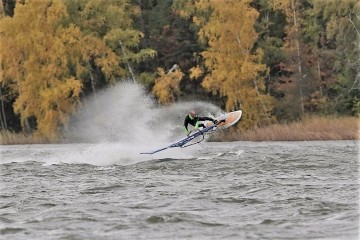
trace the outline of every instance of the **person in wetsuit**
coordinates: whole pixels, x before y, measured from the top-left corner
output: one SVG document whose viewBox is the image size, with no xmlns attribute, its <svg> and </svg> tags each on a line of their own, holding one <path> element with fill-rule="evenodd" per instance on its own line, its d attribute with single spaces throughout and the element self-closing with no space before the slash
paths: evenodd
<svg viewBox="0 0 360 240">
<path fill-rule="evenodd" d="M 200 127 L 205 128 L 206 126 L 202 123 L 198 123 L 201 121 L 207 121 L 205 120 L 212 121 L 215 125 L 218 121 L 217 120 L 209 117 L 201 117 L 197 116 L 195 112 L 194 111 L 190 111 L 188 115 L 185 117 L 184 124 L 185 130 L 187 134 L 188 135 L 192 132 L 188 130 L 188 124 L 189 124 L 195 127 L 195 129 L 198 129 Z"/>
</svg>

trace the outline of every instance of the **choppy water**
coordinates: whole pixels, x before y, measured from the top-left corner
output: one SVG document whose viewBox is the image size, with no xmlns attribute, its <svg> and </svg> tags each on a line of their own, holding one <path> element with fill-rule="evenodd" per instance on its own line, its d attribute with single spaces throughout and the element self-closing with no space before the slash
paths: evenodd
<svg viewBox="0 0 360 240">
<path fill-rule="evenodd" d="M 261 142 L 205 143 L 203 148 L 196 146 L 180 150 L 169 150 L 162 154 L 153 156 L 143 156 L 138 154 L 143 148 L 127 152 L 118 144 L 91 144 L 0 146 L 0 239 L 302 239 L 359 239 L 359 142 L 345 141 L 325 142 Z"/>
</svg>

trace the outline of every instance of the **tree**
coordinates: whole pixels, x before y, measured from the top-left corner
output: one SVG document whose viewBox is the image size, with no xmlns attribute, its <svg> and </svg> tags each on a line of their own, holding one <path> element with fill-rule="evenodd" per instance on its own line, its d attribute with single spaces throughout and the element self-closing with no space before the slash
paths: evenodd
<svg viewBox="0 0 360 240">
<path fill-rule="evenodd" d="M 328 100 L 328 113 L 336 113 L 356 115 L 360 113 L 360 102 L 359 98 L 360 90 L 360 63 L 360 19 L 358 14 L 360 11 L 360 5 L 359 1 L 353 0 L 338 1 L 334 0 L 325 1 L 315 0 L 311 0 L 311 8 L 307 11 L 308 19 L 311 19 L 314 27 L 317 31 L 316 36 L 308 40 L 316 47 L 319 56 L 318 71 L 319 77 L 322 84 L 322 91 Z M 306 28 L 305 35 L 307 36 L 311 35 L 308 30 L 312 28 Z"/>
<path fill-rule="evenodd" d="M 160 68 L 158 68 L 158 77 L 155 81 L 155 84 L 152 91 L 153 93 L 157 98 L 159 103 L 162 104 L 166 105 L 172 103 L 174 103 L 177 97 L 180 92 L 179 84 L 183 77 L 183 73 L 181 71 L 177 66 L 178 65 L 174 65 L 172 69 L 167 73 L 165 73 L 164 69 Z"/>
<path fill-rule="evenodd" d="M 136 20 L 138 28 L 144 33 L 144 37 L 141 42 L 141 47 L 156 49 L 157 53 L 156 57 L 151 61 L 146 62 L 136 68 L 140 72 L 156 72 L 159 65 L 165 69 L 169 69 L 176 63 L 184 73 L 188 71 L 196 62 L 196 57 L 194 57 L 194 53 L 200 52 L 200 47 L 197 42 L 196 31 L 192 28 L 194 25 L 191 19 L 187 18 L 183 18 L 180 14 L 180 10 L 177 5 L 177 0 L 150 1 L 144 0 L 136 0 L 141 9 L 141 15 Z M 200 86 L 198 81 L 195 86 L 195 81 L 187 81 L 189 76 L 185 74 L 181 82 L 180 87 L 182 91 L 182 96 L 186 97 L 189 92 L 194 92 L 198 90 L 204 91 Z M 146 85 L 152 87 L 154 84 L 154 79 L 147 81 Z"/>
<path fill-rule="evenodd" d="M 7 17 L 2 19 L 0 23 L 1 34 L 0 41 L 2 57 L 2 66 L 3 76 L 1 80 L 2 84 L 8 85 L 13 93 L 17 96 L 14 106 L 15 112 L 20 113 L 22 124 L 26 129 L 30 130 L 29 121 L 30 117 L 36 119 L 38 132 L 50 139 L 56 138 L 59 125 L 65 124 L 67 120 L 68 115 L 74 111 L 74 107 L 78 102 L 82 84 L 76 77 L 71 75 L 68 66 L 70 59 L 74 56 L 69 53 L 69 47 L 66 46 L 66 42 L 73 42 L 77 40 L 81 37 L 80 31 L 72 25 L 64 29 L 59 22 L 66 16 L 66 7 L 59 1 L 36 1 L 24 4 L 18 4 L 15 9 L 15 13 L 13 18 Z"/>
<path fill-rule="evenodd" d="M 247 115 L 242 125 L 247 128 L 257 125 L 268 124 L 270 121 L 270 116 L 273 104 L 271 97 L 265 94 L 264 76 L 267 74 L 267 66 L 261 63 L 264 52 L 260 49 L 255 49 L 254 46 L 258 36 L 254 28 L 257 19 L 259 14 L 255 9 L 250 6 L 251 1 L 247 0 L 235 1 L 208 1 L 200 0 L 195 3 L 197 8 L 204 11 L 193 20 L 201 26 L 199 33 L 200 39 L 207 42 L 208 47 L 202 54 L 207 72 L 202 84 L 205 89 L 226 98 L 225 108 L 227 111 L 239 109 L 241 108 Z M 206 13 L 210 9 L 211 14 Z"/>
<path fill-rule="evenodd" d="M 94 92 L 97 86 L 101 87 L 107 84 L 108 79 L 125 78 L 129 76 L 135 80 L 132 64 L 133 66 L 152 58 L 157 54 L 154 50 L 146 48 L 140 49 L 140 42 L 144 35 L 133 27 L 133 18 L 141 13 L 139 8 L 131 4 L 129 0 L 68 0 L 67 5 L 71 21 L 78 25 L 84 34 L 94 37 L 105 43 L 107 47 L 111 48 L 117 56 L 116 63 L 116 67 L 110 65 L 106 68 L 102 67 L 101 71 L 99 71 L 101 62 L 95 62 L 90 58 L 88 65 L 90 76 L 89 75 L 90 83 L 85 83 L 91 86 L 91 90 Z M 103 72 L 106 75 L 104 79 Z M 95 54 L 92 58 L 96 58 Z M 118 70 L 116 73 L 114 69 Z"/>
<path fill-rule="evenodd" d="M 104 42 L 92 35 L 84 35 L 78 27 L 69 23 L 66 6 L 59 0 L 51 1 L 31 1 L 24 4 L 17 4 L 13 18 L 7 17 L 3 18 L 0 23 L 1 34 L 0 41 L 2 57 L 2 68 L 3 76 L 0 83 L 10 87 L 12 93 L 16 98 L 14 105 L 14 111 L 20 114 L 21 121 L 24 129 L 29 131 L 35 128 L 37 133 L 51 140 L 57 139 L 60 128 L 67 123 L 69 115 L 74 112 L 79 102 L 84 79 L 89 73 L 88 63 L 92 62 L 97 65 L 106 78 L 114 81 L 115 73 L 119 72 L 118 63 L 118 58 Z"/>
<path fill-rule="evenodd" d="M 272 0 L 272 5 L 274 9 L 281 10 L 285 15 L 287 24 L 285 30 L 286 35 L 285 39 L 285 43 L 283 48 L 287 58 L 285 63 L 283 62 L 278 65 L 280 71 L 285 73 L 279 78 L 278 91 L 284 92 L 284 98 L 281 100 L 285 108 L 291 111 L 281 116 L 283 118 L 287 118 L 292 120 L 300 118 L 304 113 L 304 95 L 303 91 L 304 85 L 304 78 L 307 74 L 304 74 L 304 68 L 302 59 L 303 57 L 301 42 L 301 28 L 300 17 L 302 5 L 301 1 L 293 0 Z"/>
<path fill-rule="evenodd" d="M 0 129 L 8 130 L 7 118 L 5 108 L 9 105 L 9 100 L 10 96 L 6 96 L 4 89 L 5 90 L 4 84 L 1 84 L 0 89 Z M 13 11 L 15 4 L 15 0 L 4 0 L 0 2 L 0 19 L 4 18 L 6 16 L 11 16 L 13 15 Z M 0 79 L 4 77 L 2 73 L 1 74 Z M 1 65 L 1 59 L 0 57 L 0 67 Z"/>
<path fill-rule="evenodd" d="M 69 115 L 74 112 L 80 100 L 81 93 L 88 93 L 127 76 L 129 62 L 139 63 L 150 56 L 154 56 L 155 51 L 148 49 L 137 49 L 143 33 L 132 29 L 131 15 L 137 11 L 127 0 L 118 0 L 104 1 L 100 0 L 82 1 L 74 1 L 49 0 L 45 1 L 27 1 L 23 4 L 17 3 L 13 18 L 7 17 L 1 19 L 0 24 L 1 31 L 0 42 L 2 57 L 2 74 L 1 85 L 10 89 L 11 93 L 15 98 L 14 109 L 20 116 L 23 127 L 29 130 L 36 129 L 36 132 L 50 139 L 57 139 L 60 128 L 66 124 Z"/>
<path fill-rule="evenodd" d="M 281 103 L 276 110 L 277 116 L 283 119 L 298 119 L 305 113 L 327 113 L 356 114 L 358 103 L 355 96 L 359 95 L 356 78 L 358 70 L 359 48 L 359 37 L 355 28 L 359 23 L 359 19 L 356 14 L 360 8 L 359 2 L 355 0 L 337 1 L 308 0 L 304 1 L 292 0 L 274 0 L 270 2 L 275 9 L 285 13 L 287 25 L 285 29 L 286 36 L 283 48 L 286 58 L 277 65 L 279 76 L 272 86 L 278 95 L 283 94 Z"/>
</svg>

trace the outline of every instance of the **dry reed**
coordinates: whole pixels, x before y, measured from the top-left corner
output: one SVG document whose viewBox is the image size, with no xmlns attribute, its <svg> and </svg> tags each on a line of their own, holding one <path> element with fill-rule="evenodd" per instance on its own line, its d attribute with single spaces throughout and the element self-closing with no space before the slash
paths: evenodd
<svg viewBox="0 0 360 240">
<path fill-rule="evenodd" d="M 244 132 L 229 130 L 212 137 L 211 141 L 311 141 L 334 140 L 360 140 L 360 119 L 353 117 L 341 117 L 337 118 L 333 117 L 310 117 L 299 122 L 295 122 L 287 124 L 275 124 L 262 128 L 258 128 Z M 51 143 L 47 139 L 36 136 L 32 134 L 18 133 L 14 133 L 7 131 L 2 131 L 0 134 L 0 145 L 9 144 L 38 144 Z"/>
<path fill-rule="evenodd" d="M 15 133 L 7 131 L 4 131 L 0 132 L 0 145 L 4 145 L 21 144 L 40 144 L 49 143 L 49 141 L 47 139 L 36 136 L 32 134 L 19 133 Z"/>
<path fill-rule="evenodd" d="M 244 132 L 233 132 L 227 131 L 214 138 L 215 141 L 312 141 L 335 140 L 360 140 L 360 119 L 353 117 L 309 117 L 299 122 L 295 122 L 287 124 L 275 124 L 262 128 L 258 128 Z"/>
</svg>

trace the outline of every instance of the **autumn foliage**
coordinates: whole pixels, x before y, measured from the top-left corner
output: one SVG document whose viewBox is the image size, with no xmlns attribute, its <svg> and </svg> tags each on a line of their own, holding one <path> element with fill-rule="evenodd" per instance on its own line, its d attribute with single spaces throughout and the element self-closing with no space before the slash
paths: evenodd
<svg viewBox="0 0 360 240">
<path fill-rule="evenodd" d="M 155 79 L 155 84 L 152 91 L 153 93 L 157 98 L 159 103 L 162 104 L 167 105 L 173 103 L 177 100 L 177 97 L 180 92 L 180 88 L 179 84 L 183 77 L 183 74 L 180 69 L 176 69 L 175 71 L 167 73 L 165 73 L 164 69 L 160 68 L 158 68 L 158 76 L 156 80 Z"/>
<path fill-rule="evenodd" d="M 6 18 L 1 21 L 0 28 L 2 33 L 1 38 L 2 67 L 3 73 L 2 83 L 10 86 L 13 94 L 18 96 L 14 104 L 14 111 L 20 114 L 23 126 L 27 126 L 29 117 L 35 117 L 37 121 L 38 134 L 43 134 L 53 139 L 57 137 L 58 127 L 67 123 L 68 115 L 74 111 L 79 100 L 82 84 L 79 78 L 81 73 L 79 67 L 73 75 L 70 71 L 69 65 L 74 64 L 75 69 L 80 61 L 80 56 L 77 52 L 81 46 L 80 42 L 82 35 L 78 28 L 71 25 L 66 27 L 62 26 L 61 22 L 66 15 L 66 9 L 61 1 L 54 2 L 50 5 L 42 1 L 34 1 L 29 3 L 31 8 L 19 4 L 15 11 L 14 18 Z"/>
<path fill-rule="evenodd" d="M 130 79 L 144 84 L 149 93 L 153 94 L 160 104 L 168 105 L 178 101 L 197 98 L 205 99 L 209 97 L 226 111 L 242 109 L 244 114 L 239 130 L 262 127 L 276 123 L 283 123 L 300 120 L 309 115 L 322 115 L 359 116 L 360 112 L 360 53 L 360 20 L 358 15 L 360 4 L 358 0 L 270 0 L 266 1 L 244 0 L 182 0 L 160 1 L 104 0 L 26 0 L 22 1 L 8 0 L 0 3 L 0 131 L 21 132 L 27 136 L 31 134 L 45 141 L 53 141 L 61 138 L 61 129 L 67 126 L 70 116 L 76 112 L 85 97 L 125 79 Z M 168 70 L 176 65 L 176 69 Z"/>
<path fill-rule="evenodd" d="M 141 33 L 127 28 L 131 27 L 131 18 L 125 15 L 119 20 L 114 14 L 124 13 L 129 14 L 127 1 L 115 1 L 111 3 L 107 1 L 68 1 L 66 6 L 64 1 L 58 0 L 51 1 L 27 1 L 23 4 L 17 3 L 13 17 L 4 17 L 0 23 L 1 68 L 2 72 L 0 82 L 4 86 L 8 86 L 15 99 L 13 106 L 15 113 L 20 115 L 21 123 L 26 132 L 36 129 L 36 133 L 51 140 L 56 140 L 62 127 L 67 125 L 69 116 L 77 110 L 84 87 L 89 87 L 94 92 L 101 81 L 113 83 L 121 76 L 126 76 L 126 67 L 120 63 L 133 60 L 139 61 L 149 56 L 154 56 L 153 50 L 144 49 L 139 54 L 128 50 L 126 56 L 130 59 L 125 59 L 121 54 L 129 47 L 138 46 Z M 72 3 L 78 8 L 83 10 L 80 14 L 69 11 Z M 119 41 L 125 42 L 120 48 Z M 94 13 L 92 9 L 98 10 Z"/>
<path fill-rule="evenodd" d="M 261 48 L 253 49 L 258 37 L 254 25 L 259 15 L 258 11 L 250 6 L 251 2 L 247 0 L 237 1 L 197 1 L 196 5 L 199 11 L 211 11 L 210 15 L 205 19 L 201 20 L 194 18 L 195 23 L 201 26 L 199 33 L 199 37 L 208 43 L 209 47 L 201 53 L 204 59 L 204 64 L 207 70 L 207 73 L 202 82 L 202 86 L 215 94 L 226 97 L 225 109 L 228 111 L 242 109 L 246 115 L 243 126 L 248 128 L 252 125 L 259 125 L 263 121 L 270 118 L 272 107 L 272 100 L 270 96 L 266 95 L 264 81 L 267 71 L 266 65 L 262 63 L 263 51 Z M 192 69 L 192 75 L 196 74 L 196 69 Z"/>
</svg>

